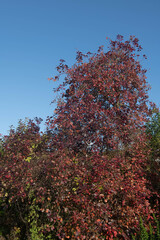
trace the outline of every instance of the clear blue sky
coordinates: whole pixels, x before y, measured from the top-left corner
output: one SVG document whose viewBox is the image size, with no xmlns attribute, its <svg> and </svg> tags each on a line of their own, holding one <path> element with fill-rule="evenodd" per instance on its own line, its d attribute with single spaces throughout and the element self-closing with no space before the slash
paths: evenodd
<svg viewBox="0 0 160 240">
<path fill-rule="evenodd" d="M 147 80 L 152 87 L 149 95 L 151 100 L 155 102 L 160 108 L 160 8 L 160 0 L 76 0 L 0 0 L 0 134 L 7 134 L 11 125 L 17 126 L 18 119 L 41 117 L 45 120 L 47 116 L 51 116 L 54 110 L 55 105 L 50 105 L 54 95 L 53 91 L 54 83 L 46 80 L 56 74 L 56 68 L 61 58 L 65 59 L 69 65 L 74 64 L 76 51 L 79 50 L 85 52 L 89 51 L 93 52 L 97 50 L 98 46 L 106 44 L 106 36 L 114 40 L 117 34 L 121 34 L 127 39 L 130 35 L 134 35 L 139 39 L 143 49 L 143 53 L 147 55 L 148 59 L 141 64 L 148 69 Z"/>
</svg>

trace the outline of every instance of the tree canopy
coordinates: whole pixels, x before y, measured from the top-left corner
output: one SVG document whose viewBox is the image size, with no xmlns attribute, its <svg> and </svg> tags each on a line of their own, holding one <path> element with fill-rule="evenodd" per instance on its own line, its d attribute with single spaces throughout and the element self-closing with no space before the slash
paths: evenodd
<svg viewBox="0 0 160 240">
<path fill-rule="evenodd" d="M 68 67 L 62 59 L 57 69 L 59 74 L 52 80 L 61 81 L 61 76 L 64 76 L 63 82 L 54 92 L 61 92 L 54 115 L 48 118 L 46 122 L 48 126 L 45 133 L 40 132 L 39 126 L 41 119 L 30 120 L 26 122 L 20 121 L 17 129 L 11 129 L 8 135 L 0 140 L 1 179 L 0 208 L 3 221 L 0 230 L 3 236 L 7 239 L 34 240 L 53 239 L 62 240 L 67 239 L 76 240 L 104 239 L 109 240 L 121 239 L 130 240 L 134 235 L 138 240 L 139 224 L 139 219 L 143 218 L 143 226 L 149 231 L 148 221 L 153 224 L 155 240 L 159 238 L 159 232 L 155 233 L 156 224 L 158 220 L 154 221 L 153 216 L 159 218 L 160 194 L 154 183 L 159 180 L 159 175 L 155 170 L 148 167 L 151 153 L 156 154 L 159 149 L 159 115 L 153 116 L 152 120 L 148 122 L 155 106 L 149 101 L 148 94 L 149 87 L 146 81 L 146 72 L 140 64 L 140 53 L 142 49 L 137 38 L 131 36 L 129 40 L 125 41 L 120 34 L 115 41 L 110 40 L 109 50 L 105 52 L 103 47 L 99 48 L 98 52 L 94 54 L 77 52 L 76 62 L 72 67 Z"/>
<path fill-rule="evenodd" d="M 145 71 L 142 67 L 139 61 L 139 53 L 142 49 L 138 42 L 137 38 L 131 36 L 128 41 L 123 41 L 123 36 L 118 36 L 116 41 L 110 40 L 109 50 L 106 53 L 101 46 L 96 54 L 89 53 L 85 54 L 78 51 L 75 64 L 70 68 L 66 65 L 64 60 L 61 60 L 60 64 L 57 68 L 59 74 L 53 79 L 57 81 L 63 73 L 65 76 L 64 82 L 54 91 L 62 91 L 62 95 L 58 102 L 58 107 L 56 108 L 54 117 L 48 121 L 49 126 L 57 131 L 59 140 L 61 143 L 71 150 L 76 151 L 87 149 L 102 152 L 108 149 L 116 149 L 121 144 L 127 144 L 133 141 L 134 133 L 142 129 L 148 117 L 151 113 L 149 105 L 148 94 L 149 86 L 146 81 Z"/>
<path fill-rule="evenodd" d="M 148 135 L 150 139 L 149 143 L 150 143 L 151 148 L 152 152 L 152 156 L 154 159 L 155 161 L 156 157 L 158 160 L 160 157 L 160 113 L 159 111 L 154 113 L 153 112 L 152 118 L 151 116 L 150 121 L 147 122 L 146 127 L 146 132 Z"/>
</svg>

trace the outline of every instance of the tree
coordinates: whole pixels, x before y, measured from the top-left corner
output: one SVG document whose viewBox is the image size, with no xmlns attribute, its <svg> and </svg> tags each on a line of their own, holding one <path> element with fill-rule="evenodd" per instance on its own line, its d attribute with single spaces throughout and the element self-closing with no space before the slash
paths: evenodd
<svg viewBox="0 0 160 240">
<path fill-rule="evenodd" d="M 153 159 L 159 161 L 160 161 L 160 130 L 160 113 L 159 111 L 154 113 L 153 114 L 150 120 L 146 125 L 146 132 L 149 138 L 149 143 L 151 147 L 151 154 Z"/>
<path fill-rule="evenodd" d="M 55 115 L 48 119 L 48 128 L 46 134 L 40 134 L 38 124 L 32 121 L 25 124 L 20 124 L 17 130 L 11 130 L 10 134 L 2 142 L 1 161 L 2 205 L 6 219 L 7 227 L 11 225 L 10 229 L 20 229 L 20 239 L 77 239 L 81 240 L 86 239 L 131 239 L 131 235 L 136 233 L 139 228 L 139 218 L 143 215 L 144 227 L 148 227 L 148 220 L 152 220 L 152 213 L 159 214 L 157 204 L 158 193 L 154 189 L 155 203 L 151 205 L 150 201 L 153 194 L 151 181 L 147 177 L 147 166 L 150 151 L 145 132 L 145 124 L 151 112 L 152 103 L 149 105 L 145 72 L 142 68 L 136 56 L 141 49 L 135 36 L 128 41 L 123 42 L 122 36 L 118 36 L 117 41 L 110 41 L 110 49 L 106 54 L 101 47 L 96 55 L 88 53 L 86 57 L 78 51 L 76 64 L 70 69 L 62 59 L 58 70 L 60 75 L 56 77 L 56 81 L 64 73 L 66 77 L 62 85 L 56 91 L 62 90 L 62 96 L 59 100 Z"/>
<path fill-rule="evenodd" d="M 116 41 L 110 41 L 109 51 L 106 54 L 101 46 L 96 54 L 88 53 L 85 55 L 78 51 L 75 65 L 69 68 L 62 59 L 57 69 L 59 73 L 53 80 L 59 80 L 63 73 L 65 76 L 64 81 L 55 91 L 61 93 L 54 116 L 48 119 L 48 126 L 56 132 L 54 141 L 58 144 L 59 164 L 58 176 L 54 178 L 59 180 L 58 186 L 64 186 L 59 194 L 59 216 L 62 220 L 63 228 L 58 228 L 58 236 L 69 237 L 71 239 L 112 239 L 117 236 L 120 239 L 131 239 L 131 233 L 135 233 L 138 228 L 140 215 L 145 218 L 144 225 L 146 226 L 148 220 L 152 218 L 152 212 L 158 212 L 157 204 L 151 208 L 150 201 L 152 194 L 152 188 L 150 180 L 147 180 L 146 168 L 150 150 L 148 149 L 145 131 L 145 124 L 150 116 L 155 105 L 149 102 L 148 95 L 149 86 L 146 81 L 145 71 L 142 67 L 138 59 L 141 47 L 138 43 L 138 39 L 134 37 L 130 37 L 129 41 L 123 41 L 123 37 L 119 36 Z M 157 198 L 158 194 L 154 191 Z"/>
<path fill-rule="evenodd" d="M 160 113 L 159 111 L 155 111 L 146 125 L 146 131 L 148 139 L 148 144 L 151 151 L 150 152 L 150 156 L 148 164 L 148 177 L 152 183 L 153 189 L 155 189 L 160 195 Z M 159 200 L 160 202 L 160 197 Z"/>
<path fill-rule="evenodd" d="M 26 120 L 24 121 L 20 120 L 17 129 L 11 128 L 8 136 L 4 136 L 1 141 L 0 145 L 1 149 L 0 153 L 1 175 L 1 187 L 0 198 L 1 196 L 0 208 L 3 219 L 0 230 L 3 235 L 8 239 L 7 237 L 10 233 L 11 239 L 18 239 L 12 236 L 14 234 L 18 234 L 20 238 L 19 239 L 29 239 L 30 230 L 33 226 L 32 225 L 37 219 L 33 221 L 34 215 L 36 213 L 34 208 L 38 208 L 39 205 L 35 206 L 36 194 L 38 191 L 40 185 L 42 189 L 41 179 L 43 182 L 46 177 L 42 177 L 46 174 L 43 172 L 45 168 L 44 166 L 45 158 L 47 154 L 48 146 L 48 136 L 40 133 L 40 129 L 39 125 L 43 119 L 36 118 L 35 121 L 31 120 Z M 37 222 L 35 227 L 38 227 Z M 42 183 L 45 185 L 46 181 Z"/>
<path fill-rule="evenodd" d="M 90 53 L 84 54 L 77 52 L 76 62 L 70 69 L 62 59 L 57 69 L 59 73 L 53 80 L 58 80 L 62 74 L 65 74 L 64 82 L 54 92 L 62 90 L 62 96 L 58 101 L 58 106 L 55 111 L 54 117 L 47 120 L 50 127 L 57 131 L 59 142 L 64 146 L 75 152 L 82 150 L 89 150 L 101 152 L 108 150 L 116 149 L 133 141 L 133 136 L 137 138 L 136 134 L 137 130 L 142 131 L 144 124 L 151 112 L 148 106 L 148 93 L 149 87 L 146 81 L 145 71 L 142 67 L 138 59 L 141 47 L 138 43 L 138 39 L 131 36 L 129 40 L 124 42 L 122 36 L 118 36 L 116 41 L 110 41 L 109 51 L 105 53 L 102 46 L 95 55 Z"/>
</svg>

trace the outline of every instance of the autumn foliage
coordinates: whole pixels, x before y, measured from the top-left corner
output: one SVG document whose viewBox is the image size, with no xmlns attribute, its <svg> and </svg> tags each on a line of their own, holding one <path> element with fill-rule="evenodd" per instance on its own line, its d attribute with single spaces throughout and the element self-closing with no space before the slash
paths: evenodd
<svg viewBox="0 0 160 240">
<path fill-rule="evenodd" d="M 76 63 L 71 67 L 67 66 L 62 59 L 57 69 L 59 74 L 51 80 L 60 81 L 64 74 L 64 80 L 55 91 L 60 94 L 54 115 L 47 119 L 48 130 L 44 133 L 40 133 L 39 128 L 40 119 L 35 122 L 30 120 L 27 124 L 20 124 L 18 129 L 11 132 L 1 143 L 2 187 L 1 195 L 2 199 L 1 204 L 5 221 L 3 227 L 3 236 L 7 236 L 7 230 L 13 235 L 21 239 L 129 239 L 139 231 L 139 220 L 141 216 L 144 220 L 144 226 L 153 219 L 153 213 L 159 216 L 159 202 L 160 197 L 158 191 L 154 188 L 147 169 L 151 151 L 148 142 L 146 132 L 146 123 L 155 105 L 149 102 L 148 95 L 149 86 L 146 81 L 146 71 L 142 67 L 139 60 L 141 48 L 136 37 L 132 37 L 127 41 L 123 41 L 122 36 L 118 36 L 116 41 L 110 40 L 109 50 L 105 52 L 101 46 L 96 54 L 77 52 Z"/>
<path fill-rule="evenodd" d="M 148 104 L 148 96 L 147 92 L 149 88 L 146 82 L 145 71 L 141 66 L 136 53 L 140 51 L 141 47 L 138 43 L 138 39 L 131 37 L 129 41 L 123 42 L 120 35 L 117 41 L 110 41 L 109 51 L 106 54 L 101 46 L 96 54 L 89 53 L 85 55 L 80 52 L 77 53 L 77 62 L 73 67 L 69 68 L 62 59 L 60 64 L 57 68 L 59 74 L 54 80 L 58 80 L 61 75 L 65 74 L 65 81 L 55 91 L 62 90 L 62 95 L 55 113 L 55 117 L 51 122 L 51 127 L 56 128 L 61 143 L 72 150 L 79 151 L 90 147 L 96 151 L 101 152 L 107 150 L 116 149 L 119 144 L 125 144 L 133 141 L 133 135 L 137 130 L 141 131 L 142 128 L 147 119 L 149 113 Z M 64 87 L 65 91 L 63 92 Z"/>
</svg>

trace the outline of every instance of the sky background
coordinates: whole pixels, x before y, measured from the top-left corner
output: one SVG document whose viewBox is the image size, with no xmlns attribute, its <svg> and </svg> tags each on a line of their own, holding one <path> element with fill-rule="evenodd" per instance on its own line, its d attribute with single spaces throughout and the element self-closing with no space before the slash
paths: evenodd
<svg viewBox="0 0 160 240">
<path fill-rule="evenodd" d="M 51 116 L 56 105 L 50 104 L 54 97 L 53 89 L 56 83 L 47 80 L 56 74 L 56 67 L 59 63 L 59 59 L 65 59 L 68 65 L 72 66 L 75 62 L 76 51 L 89 52 L 95 52 L 100 45 L 104 45 L 107 51 L 107 45 L 106 36 L 114 40 L 118 34 L 123 35 L 126 41 L 130 35 L 134 35 L 138 38 L 143 49 L 143 53 L 147 55 L 148 59 L 142 62 L 142 66 L 148 70 L 147 75 L 147 80 L 152 88 L 149 94 L 151 100 L 160 107 L 160 4 L 160 0 L 60 0 L 0 0 L 0 134 L 7 135 L 11 125 L 16 127 L 19 119 L 39 117 L 43 118 L 45 122 L 47 116 Z"/>
</svg>

